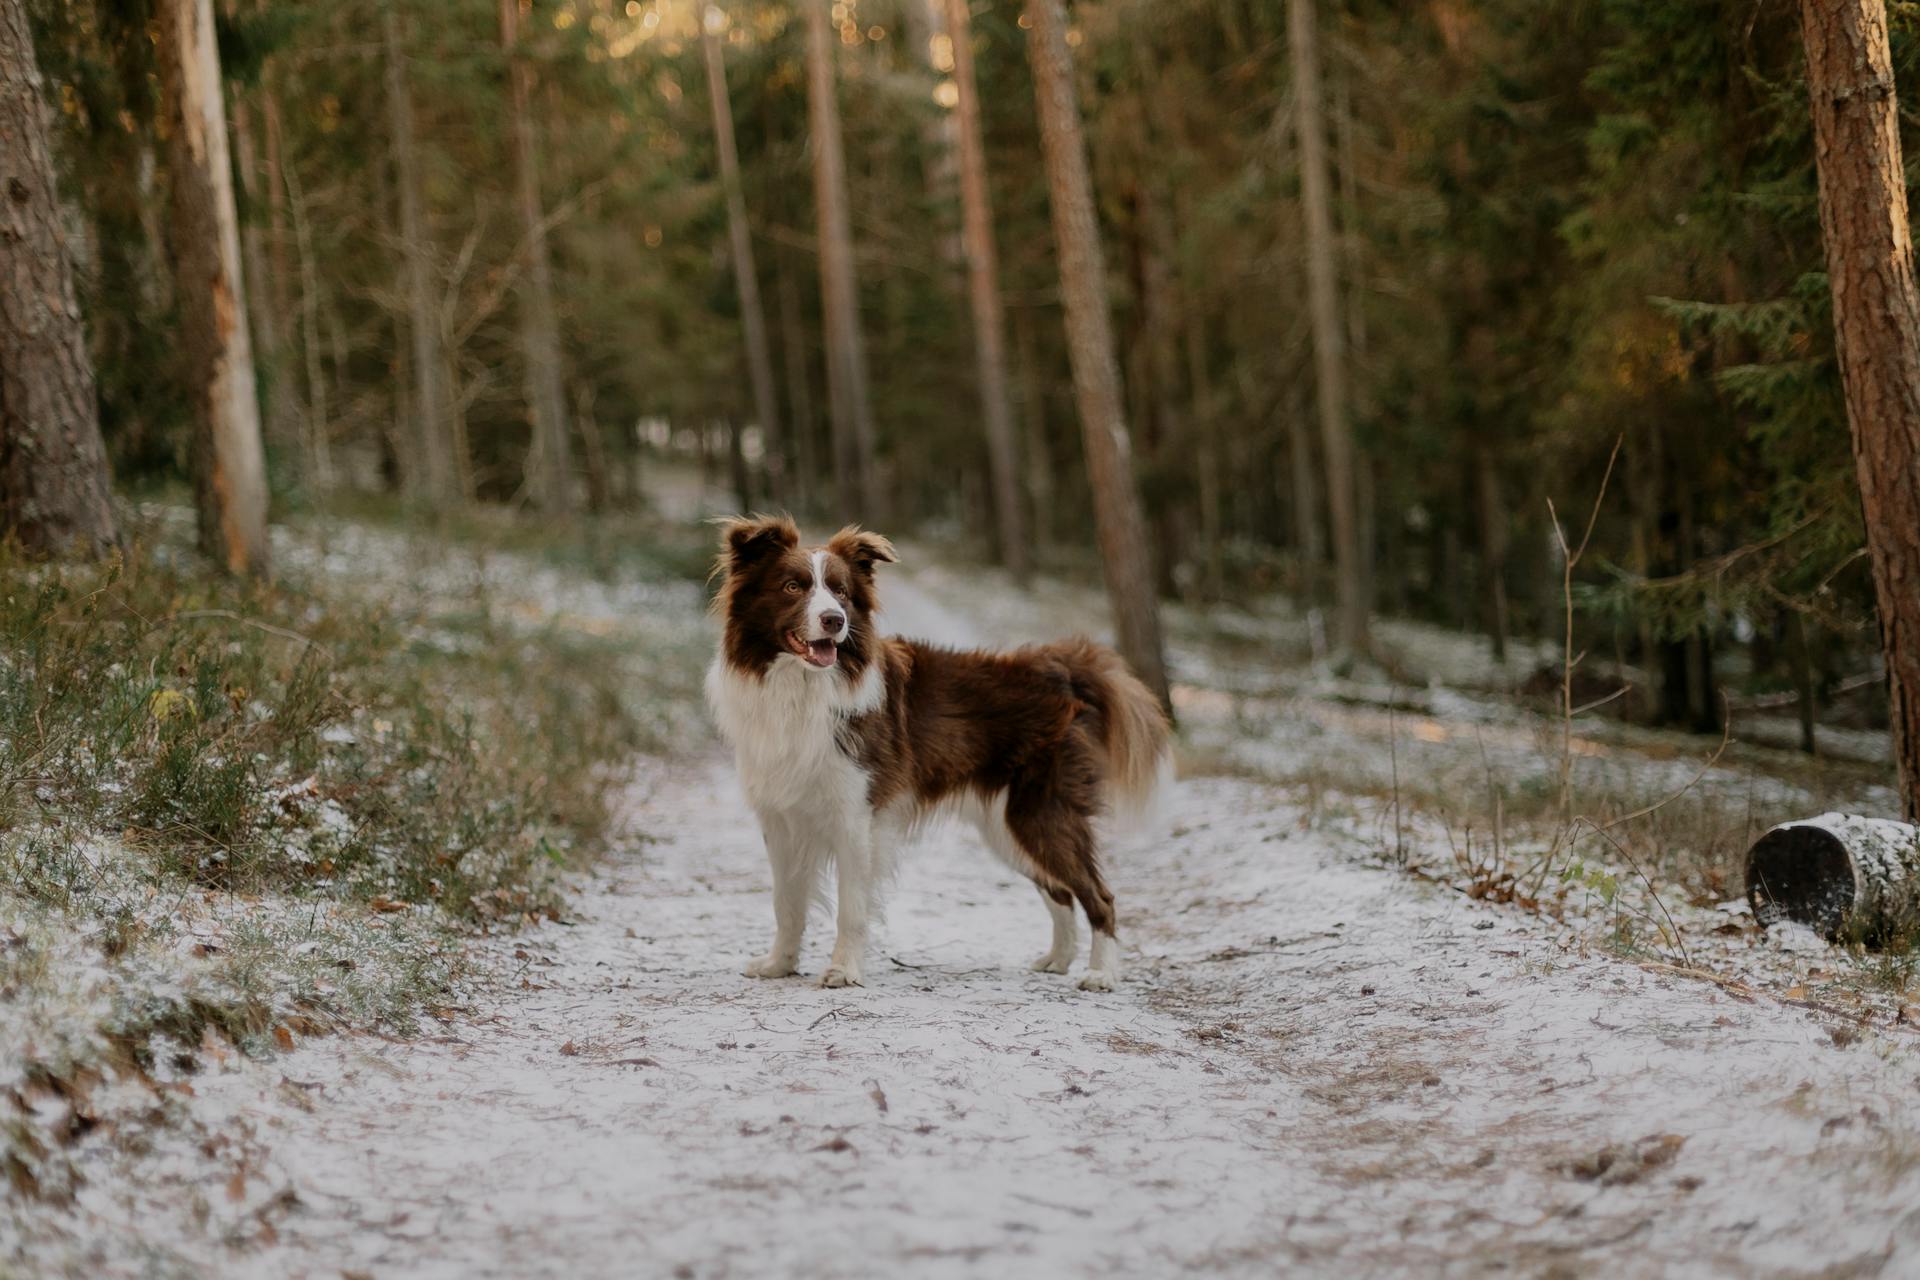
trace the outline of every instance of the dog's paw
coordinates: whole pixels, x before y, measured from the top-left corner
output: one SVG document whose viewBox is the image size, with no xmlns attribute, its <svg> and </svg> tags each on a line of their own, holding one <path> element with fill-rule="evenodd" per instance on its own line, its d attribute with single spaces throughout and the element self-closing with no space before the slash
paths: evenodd
<svg viewBox="0 0 1920 1280">
<path fill-rule="evenodd" d="M 770 954 L 749 962 L 743 969 L 745 976 L 760 978 L 779 978 L 792 975 L 796 970 L 795 961 Z"/>
<path fill-rule="evenodd" d="M 1078 985 L 1081 990 L 1092 991 L 1113 991 L 1118 981 L 1118 974 L 1110 970 L 1090 969 L 1082 978 Z"/>
<path fill-rule="evenodd" d="M 840 988 L 864 986 L 862 971 L 858 966 L 835 963 L 830 965 L 821 976 L 818 985 L 824 988 Z"/>
<path fill-rule="evenodd" d="M 1035 972 L 1058 974 L 1065 974 L 1070 970 L 1072 955 L 1062 956 L 1050 951 L 1035 960 L 1030 967 Z"/>
</svg>

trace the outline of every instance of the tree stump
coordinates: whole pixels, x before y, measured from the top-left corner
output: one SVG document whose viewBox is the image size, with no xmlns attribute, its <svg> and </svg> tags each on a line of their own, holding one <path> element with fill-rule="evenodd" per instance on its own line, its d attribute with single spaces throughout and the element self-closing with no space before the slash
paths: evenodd
<svg viewBox="0 0 1920 1280">
<path fill-rule="evenodd" d="M 1920 923 L 1920 827 L 1900 822 L 1830 812 L 1815 818 L 1782 824 L 1765 834 L 1747 854 L 1747 898 L 1757 920 L 1765 927 L 1785 920 L 1806 924 L 1832 941 L 1851 939 L 1873 942 L 1912 932 Z"/>
</svg>

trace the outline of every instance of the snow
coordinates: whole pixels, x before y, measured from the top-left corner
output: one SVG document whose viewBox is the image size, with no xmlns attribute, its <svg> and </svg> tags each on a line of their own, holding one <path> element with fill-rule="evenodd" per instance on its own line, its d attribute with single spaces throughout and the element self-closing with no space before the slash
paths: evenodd
<svg viewBox="0 0 1920 1280">
<path fill-rule="evenodd" d="M 1911 1269 L 1920 1246 L 1920 1070 L 1911 1033 L 1762 993 L 1764 977 L 1706 982 L 1606 955 L 1549 920 L 1470 899 L 1373 861 L 1368 811 L 1303 805 L 1295 791 L 1236 776 L 1188 778 L 1173 792 L 1164 837 L 1118 854 L 1111 869 L 1130 966 L 1120 991 L 1093 995 L 1025 966 L 1048 936 L 1036 897 L 957 829 L 935 829 L 907 859 L 864 989 L 823 991 L 804 978 L 759 982 L 738 975 L 772 926 L 763 850 L 727 760 L 702 737 L 675 759 L 644 762 L 625 800 L 625 846 L 576 891 L 569 925 L 481 943 L 463 1005 L 420 1040 L 337 1035 L 263 1063 L 229 1055 L 194 1080 L 193 1124 L 157 1133 L 147 1157 L 95 1181 L 80 1205 L 108 1262 L 155 1256 L 198 1274 L 853 1276 L 1271 1274 L 1728 1274 Z M 935 571 L 897 574 L 887 586 L 894 628 L 1023 640 Z M 801 969 L 817 976 L 831 939 L 818 918 Z M 1749 961 L 1804 966 L 1824 948 Z M 1319 750 L 1346 745 L 1337 720 L 1322 727 Z"/>
</svg>

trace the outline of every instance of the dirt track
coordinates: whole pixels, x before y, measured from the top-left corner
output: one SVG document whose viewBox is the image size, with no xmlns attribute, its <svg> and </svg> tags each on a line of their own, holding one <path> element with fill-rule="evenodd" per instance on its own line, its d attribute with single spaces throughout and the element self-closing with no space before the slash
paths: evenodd
<svg viewBox="0 0 1920 1280">
<path fill-rule="evenodd" d="M 1094 996 L 1025 966 L 1045 942 L 1046 919 L 1030 893 L 958 831 L 935 831 L 908 858 L 863 991 L 739 977 L 768 927 L 764 855 L 724 759 L 708 755 L 647 770 L 631 794 L 632 847 L 580 894 L 574 924 L 503 945 L 515 971 L 439 1037 L 411 1043 L 344 1037 L 200 1082 L 208 1105 L 245 1115 L 270 1160 L 259 1176 L 297 1195 L 270 1250 L 209 1257 L 231 1274 L 832 1276 L 1273 1274 L 1279 1265 L 1312 1274 L 1911 1274 L 1920 1252 L 1920 1138 L 1913 1045 L 1869 1035 L 1844 1045 L 1801 1010 L 1563 948 L 1541 922 L 1369 865 L 1354 823 L 1308 818 L 1270 787 L 1226 778 L 1182 782 L 1171 804 L 1172 834 L 1114 858 L 1130 977 L 1120 992 Z M 890 588 L 896 623 L 951 623 L 905 577 Z M 831 938 L 817 919 L 802 968 L 817 974 Z"/>
</svg>

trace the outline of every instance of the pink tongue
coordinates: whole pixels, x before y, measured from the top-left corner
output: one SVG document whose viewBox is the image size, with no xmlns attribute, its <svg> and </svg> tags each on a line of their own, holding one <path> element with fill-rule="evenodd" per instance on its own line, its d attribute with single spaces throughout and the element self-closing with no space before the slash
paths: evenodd
<svg viewBox="0 0 1920 1280">
<path fill-rule="evenodd" d="M 833 665 L 837 656 L 837 644 L 831 640 L 817 640 L 808 642 L 807 660 L 814 665 L 824 668 Z"/>
</svg>

